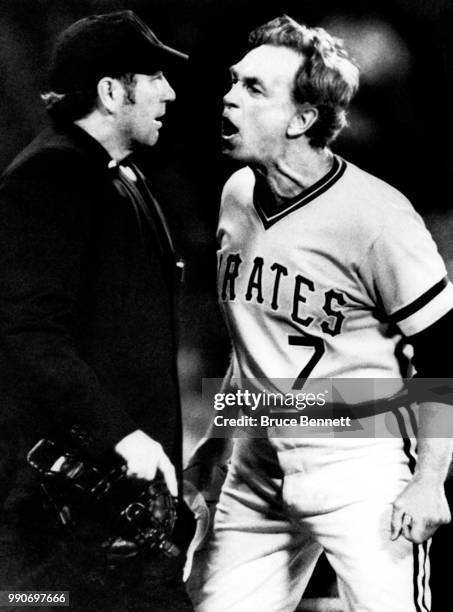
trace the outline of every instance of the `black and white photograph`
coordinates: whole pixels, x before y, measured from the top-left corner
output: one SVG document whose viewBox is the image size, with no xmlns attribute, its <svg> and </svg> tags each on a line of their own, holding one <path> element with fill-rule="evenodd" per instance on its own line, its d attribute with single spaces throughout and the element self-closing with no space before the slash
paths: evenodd
<svg viewBox="0 0 453 612">
<path fill-rule="evenodd" d="M 449 184 L 452 155 L 453 5 L 447 0 L 0 0 L 0 610 L 64 608 L 79 612 L 444 612 L 452 607 L 449 560 L 453 546 L 453 369 L 450 348 L 453 324 L 453 204 Z"/>
</svg>

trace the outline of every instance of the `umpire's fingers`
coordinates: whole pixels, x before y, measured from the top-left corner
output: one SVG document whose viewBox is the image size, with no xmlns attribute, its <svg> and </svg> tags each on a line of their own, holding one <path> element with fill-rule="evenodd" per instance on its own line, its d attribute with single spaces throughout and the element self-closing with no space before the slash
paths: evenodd
<svg viewBox="0 0 453 612">
<path fill-rule="evenodd" d="M 175 498 L 178 494 L 178 487 L 175 469 L 167 456 L 163 450 L 160 455 L 158 463 L 158 467 L 161 472 L 163 476 L 169 491 Z"/>
<path fill-rule="evenodd" d="M 391 540 L 395 540 L 401 535 L 403 524 L 403 518 L 404 512 L 400 509 L 399 509 L 394 506 L 393 509 L 391 521 Z"/>
</svg>

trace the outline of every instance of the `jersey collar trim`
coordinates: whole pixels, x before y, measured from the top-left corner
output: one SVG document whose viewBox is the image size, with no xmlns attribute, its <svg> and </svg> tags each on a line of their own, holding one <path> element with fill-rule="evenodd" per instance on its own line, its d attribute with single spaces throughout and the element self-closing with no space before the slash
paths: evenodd
<svg viewBox="0 0 453 612">
<path fill-rule="evenodd" d="M 274 201 L 258 182 L 255 182 L 253 194 L 253 202 L 256 210 L 266 230 L 275 223 L 319 196 L 326 191 L 335 183 L 339 180 L 346 170 L 347 165 L 345 161 L 337 156 L 334 156 L 332 169 L 318 181 L 304 191 L 303 194 L 290 199 L 283 205 L 277 206 Z"/>
</svg>

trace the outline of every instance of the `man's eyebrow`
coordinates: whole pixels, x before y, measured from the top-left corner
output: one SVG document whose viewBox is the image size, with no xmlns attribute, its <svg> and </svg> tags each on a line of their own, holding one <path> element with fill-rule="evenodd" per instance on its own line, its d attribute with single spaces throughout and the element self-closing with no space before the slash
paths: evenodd
<svg viewBox="0 0 453 612">
<path fill-rule="evenodd" d="M 257 85 L 259 86 L 263 89 L 265 89 L 265 86 L 262 80 L 257 77 L 252 77 L 254 76 L 247 77 L 247 76 L 242 79 L 248 84 L 251 85 Z"/>
<path fill-rule="evenodd" d="M 265 89 L 265 85 L 263 81 L 257 77 L 251 76 L 243 76 L 242 75 L 241 80 L 250 85 L 258 85 L 262 88 Z M 239 76 L 235 66 L 231 66 L 229 69 L 230 76 L 234 78 L 238 78 Z"/>
</svg>

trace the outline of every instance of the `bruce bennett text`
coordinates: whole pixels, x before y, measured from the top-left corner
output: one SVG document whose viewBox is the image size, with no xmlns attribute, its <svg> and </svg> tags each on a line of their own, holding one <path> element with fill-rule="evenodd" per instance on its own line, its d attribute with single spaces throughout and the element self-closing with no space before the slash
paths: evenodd
<svg viewBox="0 0 453 612">
<path fill-rule="evenodd" d="M 274 417 L 266 415 L 262 415 L 254 417 L 247 415 L 243 415 L 237 418 L 225 417 L 221 415 L 217 415 L 214 419 L 214 425 L 217 427 L 351 427 L 351 417 L 327 418 L 311 418 L 306 415 L 300 415 L 296 417 Z"/>
</svg>

